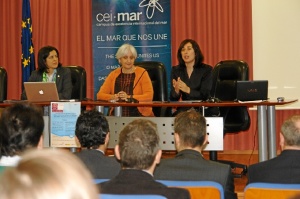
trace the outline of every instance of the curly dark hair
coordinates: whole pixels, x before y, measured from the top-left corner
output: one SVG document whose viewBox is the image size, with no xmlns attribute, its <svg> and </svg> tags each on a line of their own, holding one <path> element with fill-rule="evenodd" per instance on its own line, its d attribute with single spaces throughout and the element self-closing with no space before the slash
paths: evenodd
<svg viewBox="0 0 300 199">
<path fill-rule="evenodd" d="M 106 136 L 109 131 L 109 125 L 107 120 L 103 114 L 94 109 L 92 110 L 83 112 L 78 118 L 76 124 L 75 134 L 77 137 L 82 147 L 85 147 L 89 149 L 97 149 L 99 146 L 104 144 Z"/>
<path fill-rule="evenodd" d="M 43 112 L 41 108 L 28 102 L 16 103 L 4 109 L 0 118 L 0 142 L 1 156 L 12 156 L 17 155 L 27 149 L 37 147 L 41 137 L 44 129 L 44 125 Z"/>
</svg>

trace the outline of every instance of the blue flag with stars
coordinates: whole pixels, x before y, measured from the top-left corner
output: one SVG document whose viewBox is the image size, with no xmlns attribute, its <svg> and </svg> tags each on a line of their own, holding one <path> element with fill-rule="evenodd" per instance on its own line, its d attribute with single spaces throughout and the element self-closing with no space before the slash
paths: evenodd
<svg viewBox="0 0 300 199">
<path fill-rule="evenodd" d="M 32 24 L 31 17 L 30 4 L 30 0 L 23 0 L 22 11 L 22 35 L 21 39 L 22 49 L 22 55 L 21 59 L 22 65 L 22 82 L 27 82 L 29 78 L 32 71 L 35 70 L 35 66 L 34 51 L 32 39 Z"/>
</svg>

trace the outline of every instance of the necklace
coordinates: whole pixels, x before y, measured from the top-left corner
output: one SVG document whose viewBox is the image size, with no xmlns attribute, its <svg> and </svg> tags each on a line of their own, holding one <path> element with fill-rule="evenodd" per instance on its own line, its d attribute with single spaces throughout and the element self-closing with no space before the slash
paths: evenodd
<svg viewBox="0 0 300 199">
<path fill-rule="evenodd" d="M 135 68 L 134 65 L 133 67 L 129 69 L 125 69 L 122 67 L 121 71 L 122 69 L 122 73 L 126 74 L 130 74 L 134 72 Z"/>
</svg>

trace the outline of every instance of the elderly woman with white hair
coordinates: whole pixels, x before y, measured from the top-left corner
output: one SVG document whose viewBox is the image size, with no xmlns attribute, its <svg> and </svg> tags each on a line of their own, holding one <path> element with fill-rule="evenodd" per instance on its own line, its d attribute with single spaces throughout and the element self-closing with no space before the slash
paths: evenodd
<svg viewBox="0 0 300 199">
<path fill-rule="evenodd" d="M 127 102 L 138 101 L 143 102 L 152 101 L 153 97 L 153 89 L 151 80 L 147 72 L 144 68 L 134 65 L 135 60 L 137 57 L 137 52 L 133 45 L 128 44 L 124 44 L 117 50 L 116 57 L 119 62 L 120 67 L 111 72 L 107 77 L 105 81 L 97 94 L 97 100 L 116 101 L 122 101 Z M 152 111 L 152 107 L 122 107 L 122 116 L 154 116 Z M 110 113 L 111 116 L 111 110 Z"/>
</svg>

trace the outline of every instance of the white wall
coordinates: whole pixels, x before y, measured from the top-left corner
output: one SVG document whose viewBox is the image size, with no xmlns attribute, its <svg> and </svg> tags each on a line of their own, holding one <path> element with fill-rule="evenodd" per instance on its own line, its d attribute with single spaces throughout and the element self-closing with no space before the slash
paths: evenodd
<svg viewBox="0 0 300 199">
<path fill-rule="evenodd" d="M 253 58 L 254 80 L 259 80 L 264 79 L 269 80 L 269 99 L 275 99 L 280 96 L 285 97 L 285 99 L 300 99 L 300 0 L 252 0 L 253 37 Z M 300 102 L 284 107 L 287 108 L 300 108 Z"/>
</svg>

